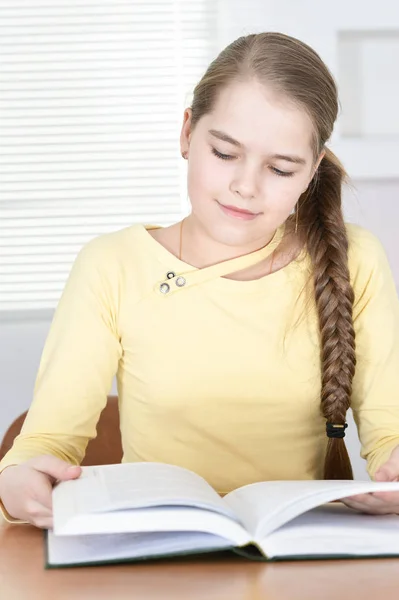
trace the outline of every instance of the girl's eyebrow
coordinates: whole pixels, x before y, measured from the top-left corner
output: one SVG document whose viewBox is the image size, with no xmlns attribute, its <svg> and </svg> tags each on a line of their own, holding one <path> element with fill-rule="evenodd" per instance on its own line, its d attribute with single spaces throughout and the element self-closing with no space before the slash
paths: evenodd
<svg viewBox="0 0 399 600">
<path fill-rule="evenodd" d="M 246 147 L 240 142 L 236 140 L 227 134 L 221 131 L 212 129 L 207 132 L 213 136 L 221 140 L 231 144 L 240 148 Z M 302 165 L 306 165 L 306 160 L 301 157 L 296 155 L 274 154 L 270 158 L 277 160 L 283 160 L 288 162 Z"/>
<path fill-rule="evenodd" d="M 223 132 L 216 130 L 211 129 L 209 132 L 211 135 L 221 140 L 229 143 L 238 147 L 242 148 L 245 146 L 244 145 L 227 134 Z"/>
</svg>

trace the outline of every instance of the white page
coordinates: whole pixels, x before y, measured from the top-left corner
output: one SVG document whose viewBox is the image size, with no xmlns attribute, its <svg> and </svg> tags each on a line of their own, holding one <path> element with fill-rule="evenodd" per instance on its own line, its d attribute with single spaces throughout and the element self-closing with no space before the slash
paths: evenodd
<svg viewBox="0 0 399 600">
<path fill-rule="evenodd" d="M 272 533 L 259 544 L 265 554 L 270 558 L 278 556 L 325 555 L 348 555 L 373 556 L 381 554 L 399 554 L 399 515 L 369 515 L 359 513 L 340 503 L 334 503 L 315 508 L 299 516 Z"/>
<path fill-rule="evenodd" d="M 81 564 L 109 560 L 118 560 L 130 558 L 148 557 L 171 554 L 180 552 L 199 551 L 207 549 L 222 549 L 231 547 L 231 543 L 222 538 L 206 533 L 181 532 L 175 533 L 131 533 L 96 535 L 57 536 L 48 531 L 48 560 L 50 564 Z"/>
<path fill-rule="evenodd" d="M 54 527 L 54 533 L 60 537 L 75 535 L 110 534 L 125 533 L 168 532 L 200 532 L 212 534 L 226 539 L 235 545 L 243 545 L 250 541 L 250 536 L 241 525 L 228 517 L 215 512 L 191 507 L 154 507 L 150 508 L 141 508 L 110 512 L 105 515 L 101 513 L 94 513 L 87 515 L 80 515 L 76 516 L 63 525 Z"/>
<path fill-rule="evenodd" d="M 383 482 L 339 480 L 335 481 L 311 480 L 303 481 L 274 481 L 251 484 L 235 490 L 224 497 L 224 501 L 240 519 L 244 526 L 256 541 L 260 541 L 273 531 L 297 516 L 315 507 L 347 496 L 374 491 L 399 491 L 399 482 Z"/>
<path fill-rule="evenodd" d="M 82 476 L 78 479 L 59 483 L 53 490 L 54 529 L 61 529 L 67 521 L 77 515 L 154 506 L 190 506 L 203 508 L 227 515 L 233 519 L 238 520 L 234 513 L 211 486 L 200 476 L 184 468 L 160 463 L 126 463 L 122 464 L 88 467 L 82 467 Z"/>
</svg>

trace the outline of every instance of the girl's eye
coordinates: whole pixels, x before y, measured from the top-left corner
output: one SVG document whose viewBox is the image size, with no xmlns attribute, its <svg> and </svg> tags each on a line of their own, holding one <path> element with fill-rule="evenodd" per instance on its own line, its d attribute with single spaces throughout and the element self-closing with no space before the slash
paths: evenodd
<svg viewBox="0 0 399 600">
<path fill-rule="evenodd" d="M 225 154 L 219 152 L 214 148 L 212 148 L 212 151 L 214 155 L 223 160 L 231 160 L 235 158 L 234 156 Z"/>
<path fill-rule="evenodd" d="M 293 176 L 294 173 L 292 172 L 288 172 L 282 171 L 274 167 L 271 167 L 271 170 L 277 175 L 283 177 L 288 177 Z"/>
<path fill-rule="evenodd" d="M 220 153 L 219 151 L 212 147 L 212 151 L 214 155 L 223 160 L 232 160 L 236 158 L 236 157 L 231 155 Z M 280 170 L 274 167 L 270 167 L 273 172 L 277 175 L 281 177 L 289 177 L 294 175 L 294 173 L 292 172 L 288 172 Z"/>
</svg>

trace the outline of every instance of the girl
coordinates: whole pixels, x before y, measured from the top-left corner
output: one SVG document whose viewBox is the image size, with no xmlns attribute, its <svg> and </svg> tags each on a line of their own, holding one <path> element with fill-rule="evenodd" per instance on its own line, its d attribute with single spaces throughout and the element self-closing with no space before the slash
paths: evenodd
<svg viewBox="0 0 399 600">
<path fill-rule="evenodd" d="M 344 443 L 346 410 L 352 405 L 370 475 L 378 480 L 394 480 L 399 474 L 399 304 L 385 253 L 375 237 L 360 227 L 344 224 L 341 208 L 341 188 L 345 173 L 340 163 L 326 147 L 338 110 L 334 80 L 316 52 L 300 41 L 278 33 L 263 33 L 239 38 L 219 54 L 195 89 L 192 106 L 185 111 L 181 135 L 181 153 L 188 162 L 188 189 L 192 210 L 187 219 L 166 228 L 137 225 L 93 239 L 78 255 L 55 314 L 39 368 L 33 402 L 22 431 L 0 465 L 0 496 L 6 518 L 52 527 L 51 488 L 53 481 L 78 477 L 87 442 L 95 435 L 97 422 L 113 380 L 117 376 L 124 461 L 156 461 L 182 465 L 202 475 L 220 494 L 255 481 L 277 479 L 352 478 L 351 467 Z M 399 513 L 399 495 L 385 493 L 345 499 L 350 507 L 373 513 Z"/>
</svg>

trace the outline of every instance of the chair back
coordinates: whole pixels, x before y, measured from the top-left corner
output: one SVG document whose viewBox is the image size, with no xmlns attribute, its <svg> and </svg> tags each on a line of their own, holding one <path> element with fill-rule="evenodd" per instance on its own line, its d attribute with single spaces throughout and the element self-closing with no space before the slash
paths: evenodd
<svg viewBox="0 0 399 600">
<path fill-rule="evenodd" d="M 123 454 L 120 431 L 118 400 L 118 396 L 108 396 L 108 400 L 106 405 L 100 416 L 97 426 L 97 436 L 88 443 L 85 456 L 81 464 L 86 466 L 91 465 L 95 465 L 116 464 L 121 462 Z M 28 411 L 26 411 L 17 417 L 7 430 L 0 445 L 0 461 L 12 446 L 15 438 L 20 432 Z"/>
</svg>

